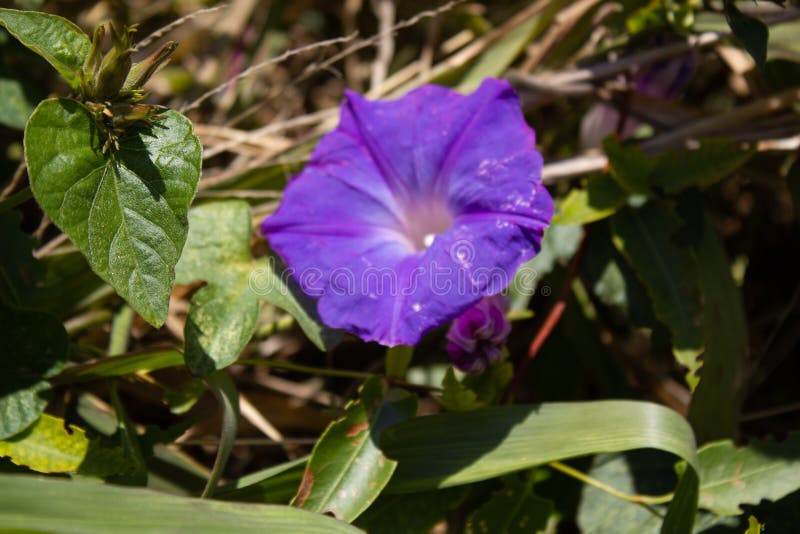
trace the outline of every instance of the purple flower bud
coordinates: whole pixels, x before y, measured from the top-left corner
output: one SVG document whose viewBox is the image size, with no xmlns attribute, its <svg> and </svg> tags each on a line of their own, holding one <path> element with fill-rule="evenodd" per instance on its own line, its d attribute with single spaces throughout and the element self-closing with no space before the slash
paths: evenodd
<svg viewBox="0 0 800 534">
<path fill-rule="evenodd" d="M 476 305 L 465 312 L 454 321 L 447 334 L 447 351 L 454 366 L 462 371 L 470 373 L 480 373 L 500 359 L 512 324 L 504 317 L 508 306 L 507 298 L 501 295 L 495 295 L 483 299 Z"/>
</svg>

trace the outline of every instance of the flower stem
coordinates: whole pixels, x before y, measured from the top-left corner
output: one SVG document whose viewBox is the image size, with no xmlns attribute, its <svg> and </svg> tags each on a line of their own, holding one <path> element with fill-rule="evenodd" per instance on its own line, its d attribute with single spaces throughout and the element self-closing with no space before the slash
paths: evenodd
<svg viewBox="0 0 800 534">
<path fill-rule="evenodd" d="M 387 349 L 385 357 L 385 368 L 386 374 L 390 377 L 403 378 L 413 357 L 414 348 L 406 345 L 398 345 Z"/>
</svg>

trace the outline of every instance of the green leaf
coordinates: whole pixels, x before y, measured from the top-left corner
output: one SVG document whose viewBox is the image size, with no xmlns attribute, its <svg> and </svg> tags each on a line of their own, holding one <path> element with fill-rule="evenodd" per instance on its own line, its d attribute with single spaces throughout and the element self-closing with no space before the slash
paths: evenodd
<svg viewBox="0 0 800 534">
<path fill-rule="evenodd" d="M 52 379 L 57 383 L 68 383 L 95 380 L 105 378 L 123 376 L 140 372 L 149 372 L 165 368 L 182 366 L 184 362 L 183 354 L 174 350 L 166 350 L 133 354 L 105 358 L 73 366 L 65 370 Z"/>
<path fill-rule="evenodd" d="M 534 494 L 532 490 L 532 480 L 522 480 L 518 477 L 511 476 L 504 480 L 506 487 L 494 493 L 490 500 L 484 504 L 473 513 L 468 520 L 466 532 L 470 534 L 533 534 L 545 531 L 550 516 L 553 511 L 553 503 Z"/>
<path fill-rule="evenodd" d="M 393 377 L 403 378 L 413 357 L 414 347 L 403 345 L 398 345 L 393 347 L 388 347 L 385 358 L 385 365 L 386 375 Z"/>
<path fill-rule="evenodd" d="M 0 24 L 25 46 L 42 57 L 55 67 L 74 90 L 80 86 L 80 70 L 91 47 L 90 39 L 81 29 L 71 22 L 59 16 L 43 13 L 28 11 L 21 11 L 0 8 Z"/>
<path fill-rule="evenodd" d="M 301 458 L 280 464 L 245 476 L 231 483 L 221 487 L 215 494 L 216 499 L 250 502 L 288 504 L 296 492 L 300 484 L 309 456 Z"/>
<path fill-rule="evenodd" d="M 688 368 L 687 380 L 693 383 L 695 371 L 701 366 L 697 358 L 702 350 L 702 336 L 698 320 L 701 314 L 696 260 L 688 249 L 679 247 L 674 242 L 674 236 L 680 227 L 680 220 L 671 212 L 652 202 L 637 210 L 629 209 L 617 213 L 612 220 L 613 241 L 617 248 L 626 258 L 649 293 L 658 319 L 668 327 L 672 334 L 673 353 L 677 361 Z"/>
<path fill-rule="evenodd" d="M 755 147 L 745 150 L 741 149 L 736 142 L 724 139 L 708 139 L 702 141 L 698 149 L 688 150 L 667 150 L 660 154 L 657 159 L 650 180 L 652 186 L 660 188 L 671 195 L 689 187 L 696 187 L 705 188 L 724 178 L 743 165 L 755 154 Z"/>
<path fill-rule="evenodd" d="M 177 283 L 188 283 L 204 279 L 209 285 L 199 291 L 192 299 L 186 327 L 186 362 L 192 372 L 201 375 L 227 366 L 234 362 L 253 334 L 258 317 L 259 299 L 263 299 L 285 310 L 295 318 L 308 336 L 320 349 L 325 350 L 338 342 L 340 333 L 321 325 L 316 313 L 315 303 L 300 291 L 296 284 L 285 273 L 281 275 L 274 258 L 253 260 L 250 253 L 250 240 L 252 215 L 248 203 L 236 200 L 209 203 L 192 209 L 189 213 L 190 228 L 185 249 L 176 269 Z"/>
<path fill-rule="evenodd" d="M 757 518 L 753 516 L 748 516 L 748 527 L 744 534 L 761 534 L 764 528 L 764 525 L 760 524 Z"/>
<path fill-rule="evenodd" d="M 390 479 L 398 463 L 386 458 L 376 444 L 385 427 L 414 416 L 417 408 L 417 397 L 400 389 L 391 389 L 385 393 L 380 379 L 373 378 L 366 381 L 361 389 L 360 399 L 347 404 L 344 417 L 329 426 L 315 445 L 298 492 L 292 504 L 301 508 L 319 513 L 332 513 L 335 517 L 350 522 L 360 515 L 377 497 Z"/>
<path fill-rule="evenodd" d="M 68 338 L 62 324 L 54 317 L 46 313 L 8 308 L 0 304 L 0 325 L 3 325 L 4 333 L 0 338 L 0 415 L 0 439 L 6 439 L 17 434 L 32 424 L 42 414 L 50 396 L 50 385 L 45 379 L 58 372 L 66 358 Z"/>
<path fill-rule="evenodd" d="M 763 69 L 766 59 L 769 35 L 769 30 L 766 24 L 760 20 L 743 13 L 737 8 L 732 0 L 725 0 L 724 4 L 725 14 L 730 28 L 756 62 L 759 68 Z"/>
<path fill-rule="evenodd" d="M 399 466 L 387 490 L 394 492 L 413 492 L 453 486 L 487 479 L 557 460 L 605 452 L 613 452 L 649 447 L 671 452 L 695 465 L 696 461 L 693 434 L 688 424 L 681 416 L 669 409 L 652 403 L 631 401 L 596 401 L 568 403 L 548 403 L 537 405 L 492 406 L 468 412 L 439 414 L 415 418 L 398 424 L 384 431 L 380 445 L 387 456 L 399 462 Z"/>
<path fill-rule="evenodd" d="M 98 130 L 89 111 L 75 100 L 51 99 L 41 103 L 29 120 L 25 134 L 25 152 L 34 195 L 46 213 L 75 243 L 87 258 L 93 270 L 109 283 L 145 320 L 158 327 L 165 321 L 174 272 L 187 234 L 186 212 L 195 192 L 200 173 L 201 151 L 199 140 L 193 133 L 190 121 L 175 111 L 166 111 L 163 118 L 152 128 L 131 129 L 120 141 L 120 149 L 103 154 L 101 148 L 105 140 Z"/>
<path fill-rule="evenodd" d="M 479 401 L 476 393 L 457 379 L 452 366 L 447 368 L 447 370 L 442 382 L 443 391 L 438 400 L 449 412 L 459 412 L 470 411 L 486 405 L 485 402 Z"/>
<path fill-rule="evenodd" d="M 78 480 L 72 481 L 14 475 L 0 475 L 0 524 L 7 529 L 33 529 L 58 533 L 103 534 L 110 532 L 121 534 L 141 534 L 171 532 L 191 532 L 195 534 L 214 534 L 225 532 L 229 534 L 250 533 L 291 534 L 354 534 L 361 531 L 335 519 L 284 506 L 227 503 L 173 496 L 142 489 L 128 488 Z"/>
<path fill-rule="evenodd" d="M 507 290 L 510 304 L 510 309 L 514 311 L 527 310 L 530 302 L 540 281 L 555 268 L 557 264 L 566 262 L 575 254 L 584 230 L 578 225 L 566 225 L 553 224 L 545 230 L 539 253 L 532 259 L 520 266 Z"/>
<path fill-rule="evenodd" d="M 626 191 L 618 185 L 616 181 L 607 174 L 599 174 L 589 178 L 586 188 L 572 189 L 558 206 L 551 224 L 566 225 L 582 225 L 608 217 L 625 205 L 628 195 Z"/>
<path fill-rule="evenodd" d="M 513 366 L 508 360 L 502 360 L 497 362 L 489 367 L 483 372 L 479 374 L 469 374 L 464 377 L 463 383 L 477 394 L 478 400 L 488 404 L 494 404 L 500 401 L 507 387 L 513 378 L 514 370 Z M 507 358 L 507 350 L 504 349 L 503 358 Z"/>
<path fill-rule="evenodd" d="M 729 260 L 710 217 L 705 217 L 702 230 L 693 229 L 701 234 L 700 242 L 694 244 L 704 304 L 703 317 L 703 342 L 705 349 L 701 356 L 702 366 L 697 372 L 700 382 L 694 392 L 689 408 L 689 419 L 693 426 L 699 443 L 716 439 L 736 438 L 741 404 L 743 400 L 743 377 L 747 368 L 748 332 L 742 296 L 733 279 Z"/>
<path fill-rule="evenodd" d="M 84 475 L 100 477 L 132 471 L 136 466 L 127 459 L 121 449 L 104 447 L 96 440 L 89 440 L 82 429 L 70 425 L 68 429 L 62 419 L 44 413 L 33 426 L 11 438 L 0 442 L 0 456 L 9 457 L 13 463 L 44 473 L 76 473 Z"/>
<path fill-rule="evenodd" d="M 22 82 L 16 79 L 4 69 L 0 69 L 0 100 L 3 104 L 0 107 L 0 124 L 20 130 L 24 129 L 26 123 L 35 106 L 35 102 L 28 96 L 28 92 Z"/>
<path fill-rule="evenodd" d="M 650 191 L 648 182 L 648 178 L 655 165 L 654 160 L 647 155 L 637 146 L 633 145 L 623 146 L 612 135 L 603 141 L 603 147 L 609 162 L 612 177 L 616 180 L 618 184 L 629 192 L 635 194 L 647 195 Z"/>
<path fill-rule="evenodd" d="M 457 88 L 460 92 L 470 92 L 477 88 L 486 77 L 501 77 L 507 69 L 522 52 L 536 31 L 539 24 L 539 16 L 533 16 L 514 28 L 499 40 L 488 47 L 475 61 L 464 74 Z"/>
<path fill-rule="evenodd" d="M 680 415 L 667 408 L 647 402 L 625 401 L 596 401 L 531 405 L 493 406 L 468 412 L 440 414 L 416 418 L 394 425 L 383 433 L 381 447 L 387 456 L 398 462 L 398 468 L 386 491 L 393 493 L 422 491 L 459 485 L 492 478 L 557 460 L 605 452 L 613 452 L 644 448 L 652 448 L 670 452 L 686 460 L 689 466 L 679 480 L 678 489 L 668 511 L 669 523 L 664 525 L 664 532 L 688 532 L 697 507 L 697 461 L 693 435 L 689 425 Z"/>
<path fill-rule="evenodd" d="M 700 506 L 719 515 L 737 515 L 743 513 L 742 504 L 756 504 L 763 499 L 775 501 L 800 488 L 800 433 L 794 432 L 784 441 L 771 440 L 738 448 L 729 440 L 720 441 L 707 444 L 697 452 L 700 463 Z"/>
</svg>

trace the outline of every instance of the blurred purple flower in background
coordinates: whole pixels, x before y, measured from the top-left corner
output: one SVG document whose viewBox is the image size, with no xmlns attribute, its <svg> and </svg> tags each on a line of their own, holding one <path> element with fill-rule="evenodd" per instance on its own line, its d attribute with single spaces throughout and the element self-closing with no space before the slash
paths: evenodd
<svg viewBox="0 0 800 534">
<path fill-rule="evenodd" d="M 689 54 L 668 61 L 644 65 L 638 68 L 633 74 L 630 81 L 631 89 L 652 98 L 662 100 L 673 100 L 684 90 L 688 83 L 694 68 L 694 61 Z M 601 146 L 605 138 L 619 129 L 620 139 L 632 137 L 642 123 L 634 117 L 624 117 L 623 124 L 619 123 L 623 118 L 617 108 L 611 105 L 603 103 L 595 103 L 582 119 L 580 130 L 580 144 L 583 149 L 596 148 Z"/>
<path fill-rule="evenodd" d="M 426 331 L 450 321 L 488 295 L 498 294 L 509 284 L 518 266 L 538 253 L 543 232 L 552 217 L 552 199 L 541 184 L 542 159 L 535 149 L 535 135 L 523 118 L 515 92 L 507 82 L 489 78 L 473 93 L 465 96 L 440 86 L 426 85 L 392 101 L 371 101 L 347 91 L 338 127 L 321 140 L 303 171 L 287 185 L 280 208 L 263 222 L 262 229 L 274 250 L 282 257 L 305 293 L 318 298 L 318 310 L 324 323 L 356 334 L 363 339 L 389 345 L 415 345 Z"/>
<path fill-rule="evenodd" d="M 500 360 L 511 326 L 505 315 L 508 308 L 508 301 L 502 294 L 485 298 L 454 320 L 447 334 L 447 352 L 454 366 L 467 373 L 480 373 L 493 364 Z"/>
</svg>

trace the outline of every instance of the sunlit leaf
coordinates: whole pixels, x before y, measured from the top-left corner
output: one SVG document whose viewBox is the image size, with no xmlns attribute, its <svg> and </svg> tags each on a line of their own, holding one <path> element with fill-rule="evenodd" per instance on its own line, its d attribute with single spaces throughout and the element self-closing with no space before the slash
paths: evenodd
<svg viewBox="0 0 800 534">
<path fill-rule="evenodd" d="M 571 190 L 557 208 L 552 224 L 565 225 L 576 225 L 589 223 L 608 217 L 625 205 L 628 195 L 626 191 L 619 186 L 617 182 L 607 174 L 601 174 L 590 177 L 585 188 L 578 188 Z"/>
<path fill-rule="evenodd" d="M 730 440 L 708 443 L 697 452 L 700 463 L 700 506 L 720 515 L 737 515 L 743 512 L 741 504 L 757 504 L 761 499 L 777 500 L 800 488 L 800 433 L 792 433 L 785 441 L 779 441 L 771 439 L 764 442 L 754 442 L 738 449 Z"/>
<path fill-rule="evenodd" d="M 29 11 L 22 11 L 0 8 L 0 25 L 6 29 L 25 46 L 41 56 L 57 69 L 60 73 L 73 88 L 79 87 L 80 83 L 79 72 L 91 47 L 89 37 L 73 23 L 59 16 L 44 13 Z"/>
<path fill-rule="evenodd" d="M 61 323 L 54 317 L 46 313 L 8 308 L 0 303 L 0 324 L 3 328 L 3 334 L 0 338 L 0 415 L 0 439 L 6 439 L 19 433 L 37 420 L 45 408 L 50 397 L 50 386 L 46 379 L 56 373 L 62 366 L 67 354 L 67 335 Z"/>
<path fill-rule="evenodd" d="M 51 99 L 40 103 L 28 123 L 25 135 L 25 153 L 35 197 L 49 217 L 66 232 L 87 258 L 93 270 L 110 283 L 148 323 L 160 326 L 166 318 L 175 265 L 180 257 L 187 231 L 186 212 L 195 192 L 200 171 L 200 145 L 187 118 L 174 111 L 167 111 L 155 127 L 130 130 L 120 142 L 120 150 L 101 151 L 105 141 L 88 110 L 75 100 Z"/>
<path fill-rule="evenodd" d="M 90 476 L 105 476 L 133 471 L 135 465 L 125 457 L 122 449 L 105 447 L 100 444 L 98 440 L 89 439 L 82 429 L 72 426 L 67 427 L 62 419 L 43 414 L 34 425 L 19 434 L 0 442 L 0 456 L 9 457 L 14 464 L 25 466 L 35 471 L 46 473 L 77 473 Z"/>
<path fill-rule="evenodd" d="M 351 402 L 346 408 L 345 416 L 328 427 L 314 448 L 298 492 L 293 501 L 295 506 L 320 513 L 331 513 L 336 517 L 346 521 L 353 521 L 379 496 L 398 464 L 385 457 L 377 445 L 381 432 L 388 426 L 413 416 L 416 412 L 417 397 L 399 389 L 390 389 L 384 394 L 380 379 L 374 378 L 364 383 L 359 400 Z"/>
<path fill-rule="evenodd" d="M 285 506 L 240 504 L 173 496 L 142 489 L 121 487 L 80 480 L 71 481 L 14 475 L 0 475 L 0 523 L 4 528 L 17 531 L 40 531 L 82 534 L 105 534 L 112 532 L 122 534 L 155 534 L 167 531 L 199 534 L 238 533 L 303 534 L 353 534 L 361 531 L 335 519 Z"/>
<path fill-rule="evenodd" d="M 186 325 L 186 362 L 193 373 L 202 375 L 233 363 L 253 334 L 258 316 L 260 298 L 288 311 L 298 322 L 310 339 L 323 350 L 337 343 L 341 334 L 321 324 L 316 315 L 315 302 L 302 293 L 287 273 L 281 274 L 273 258 L 253 260 L 249 248 L 252 216 L 249 205 L 242 201 L 224 201 L 205 204 L 189 211 L 190 230 L 185 249 L 176 269 L 177 282 L 184 283 L 203 280 L 209 283 L 192 298 Z"/>
</svg>

